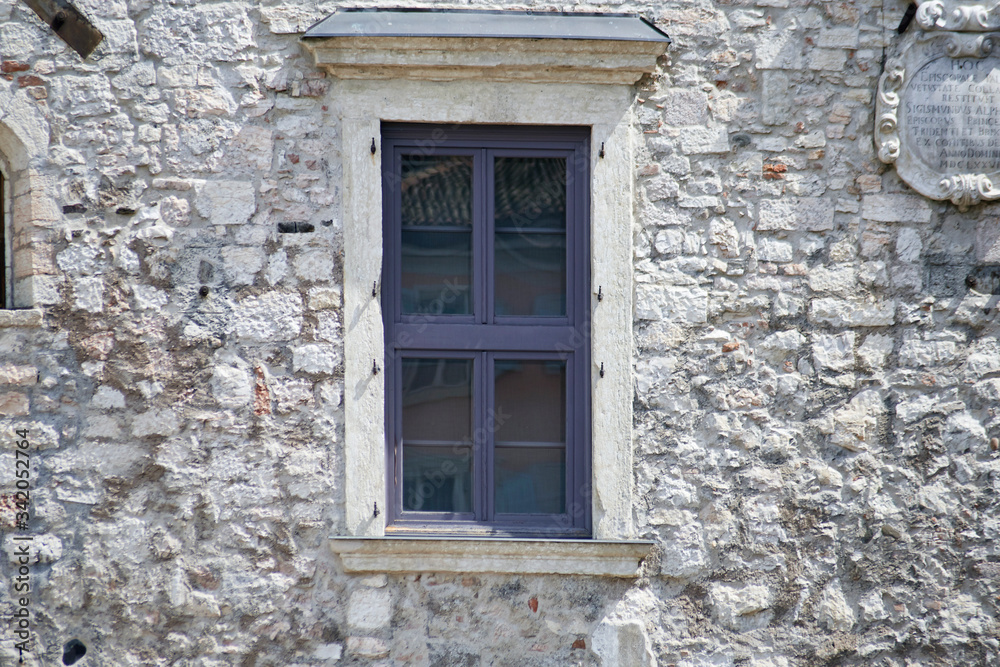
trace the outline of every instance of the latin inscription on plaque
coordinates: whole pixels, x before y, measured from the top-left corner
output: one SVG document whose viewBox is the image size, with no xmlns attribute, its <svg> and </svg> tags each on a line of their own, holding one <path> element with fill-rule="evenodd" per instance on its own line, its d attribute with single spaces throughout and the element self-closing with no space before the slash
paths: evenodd
<svg viewBox="0 0 1000 667">
<path fill-rule="evenodd" d="M 899 111 L 901 133 L 915 156 L 930 169 L 943 173 L 991 173 L 1000 168 L 1000 59 L 992 57 L 982 58 L 953 58 L 945 56 L 928 62 L 912 75 Z"/>
</svg>

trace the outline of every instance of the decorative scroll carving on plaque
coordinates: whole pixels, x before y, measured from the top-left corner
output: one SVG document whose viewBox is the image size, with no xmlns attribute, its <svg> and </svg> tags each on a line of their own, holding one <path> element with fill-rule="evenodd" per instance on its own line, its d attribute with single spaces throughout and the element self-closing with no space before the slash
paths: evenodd
<svg viewBox="0 0 1000 667">
<path fill-rule="evenodd" d="M 878 116 L 876 141 L 879 159 L 883 162 L 889 164 L 895 162 L 899 155 L 900 145 L 898 132 L 897 111 L 900 100 L 898 93 L 902 86 L 904 79 L 904 68 L 898 63 L 892 62 L 887 64 L 885 72 L 881 76 L 878 87 L 878 101 L 881 108 Z"/>
<path fill-rule="evenodd" d="M 900 177 L 918 192 L 932 199 L 949 200 L 962 209 L 984 202 L 1000 199 L 1000 191 L 993 184 L 1000 184 L 1000 55 L 992 55 L 998 36 L 982 32 L 1000 29 L 1000 5 L 960 5 L 953 0 L 925 0 L 918 9 L 918 21 L 924 29 L 907 35 L 887 64 L 878 84 L 876 102 L 875 142 L 881 162 L 895 165 Z"/>
<path fill-rule="evenodd" d="M 964 4 L 950 0 L 926 0 L 919 3 L 916 18 L 919 26 L 926 31 L 941 30 L 959 32 L 979 32 L 992 31 L 1000 29 L 1000 2 L 989 6 Z"/>
<path fill-rule="evenodd" d="M 945 197 L 963 209 L 981 202 L 1000 198 L 1000 190 L 995 190 L 990 179 L 985 174 L 960 174 L 942 179 L 940 185 L 945 189 Z"/>
</svg>

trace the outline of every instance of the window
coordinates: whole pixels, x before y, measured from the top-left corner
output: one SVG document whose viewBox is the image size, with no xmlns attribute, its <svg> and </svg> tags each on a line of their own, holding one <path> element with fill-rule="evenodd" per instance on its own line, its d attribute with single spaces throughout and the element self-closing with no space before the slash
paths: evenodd
<svg viewBox="0 0 1000 667">
<path fill-rule="evenodd" d="M 395 525 L 387 531 L 388 504 L 394 479 L 387 458 L 386 339 L 382 306 L 385 289 L 373 291 L 373 285 L 389 286 L 383 277 L 384 244 L 382 127 L 387 123 L 589 127 L 590 317 L 588 335 L 590 369 L 574 386 L 590 384 L 590 448 L 590 540 L 620 542 L 634 537 L 632 412 L 634 391 L 632 366 L 633 276 L 632 238 L 635 153 L 634 81 L 656 68 L 651 42 L 615 40 L 577 40 L 570 45 L 560 40 L 504 38 L 501 49 L 519 57 L 497 59 L 497 51 L 468 48 L 470 40 L 459 36 L 449 43 L 400 40 L 397 36 L 364 34 L 363 38 L 345 36 L 302 41 L 331 76 L 330 112 L 337 123 L 342 170 L 340 209 L 343 233 L 344 385 L 343 484 L 334 501 L 339 507 L 331 545 L 340 554 L 366 552 L 367 568 L 379 552 L 376 571 L 401 571 L 399 567 L 424 567 L 427 557 L 395 558 L 416 544 Z M 541 543 L 519 541 L 516 549 L 505 540 L 475 540 L 479 562 L 501 567 L 501 551 L 511 571 L 537 571 L 534 556 L 519 557 Z M 571 553 L 574 540 L 546 541 L 546 549 Z M 370 67 L 370 60 L 358 61 L 358 55 L 392 61 L 396 67 Z M 563 557 L 548 561 L 547 567 L 566 567 Z M 656 56 L 667 48 L 663 41 L 656 45 Z M 469 559 L 453 559 L 449 563 L 469 565 Z M 431 62 L 447 65 L 444 69 L 426 67 Z M 439 572 L 444 559 L 433 560 Z M 628 59 L 635 69 L 620 67 Z"/>
<path fill-rule="evenodd" d="M 0 170 L 0 266 L 2 270 L 0 274 L 0 308 L 9 308 L 11 304 L 8 298 L 8 286 L 13 282 L 7 278 L 12 272 L 9 259 L 11 255 L 8 248 L 9 240 L 12 236 L 8 233 L 7 204 L 9 196 L 7 192 L 7 184 L 2 170 Z"/>
<path fill-rule="evenodd" d="M 590 341 L 586 333 L 590 318 L 589 129 L 576 127 L 452 126 L 384 124 L 382 129 L 384 253 L 382 299 L 385 341 L 388 531 L 581 537 L 590 535 Z"/>
</svg>

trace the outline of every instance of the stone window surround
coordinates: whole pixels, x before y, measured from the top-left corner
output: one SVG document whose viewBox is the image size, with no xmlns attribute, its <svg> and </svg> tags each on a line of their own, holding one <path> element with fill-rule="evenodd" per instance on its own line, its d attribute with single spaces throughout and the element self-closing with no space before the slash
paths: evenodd
<svg viewBox="0 0 1000 667">
<path fill-rule="evenodd" d="M 0 305 L 0 328 L 19 327 L 38 327 L 42 325 L 42 312 L 37 306 L 35 278 L 42 273 L 55 273 L 51 262 L 44 262 L 47 245 L 39 242 L 45 230 L 61 219 L 55 201 L 45 193 L 38 172 L 31 167 L 31 161 L 46 151 L 48 146 L 38 141 L 38 128 L 47 127 L 44 122 L 35 124 L 33 131 L 26 131 L 24 126 L 31 121 L 20 122 L 24 116 L 31 116 L 22 109 L 14 109 L 23 113 L 3 113 L 8 110 L 0 109 L 0 169 L 4 176 L 4 192 L 0 193 L 0 205 L 5 207 L 5 220 L 4 241 L 13 266 L 13 280 L 8 283 L 8 303 Z"/>
<path fill-rule="evenodd" d="M 611 576 L 637 576 L 639 560 L 653 543 L 634 541 L 632 480 L 633 476 L 632 245 L 635 146 L 634 83 L 638 75 L 575 81 L 571 73 L 540 70 L 538 76 L 469 78 L 469 71 L 476 69 L 475 54 L 462 54 L 471 59 L 454 70 L 395 70 L 376 79 L 368 69 L 356 76 L 324 61 L 322 48 L 306 43 L 319 65 L 338 75 L 327 99 L 330 124 L 339 128 L 343 169 L 342 210 L 344 245 L 345 468 L 346 536 L 333 536 L 329 542 L 347 571 L 441 571 L 445 560 L 427 555 L 457 543 L 446 538 L 386 537 L 384 504 L 386 496 L 384 386 L 382 374 L 373 373 L 373 363 L 384 358 L 383 327 L 379 298 L 372 295 L 372 285 L 379 282 L 382 263 L 381 158 L 381 122 L 553 125 L 582 125 L 591 127 L 591 255 L 592 537 L 591 541 L 483 539 L 475 541 L 474 557 L 462 558 L 452 548 L 455 564 L 463 571 L 524 573 L 553 572 Z M 648 55 L 647 72 L 656 60 Z"/>
</svg>

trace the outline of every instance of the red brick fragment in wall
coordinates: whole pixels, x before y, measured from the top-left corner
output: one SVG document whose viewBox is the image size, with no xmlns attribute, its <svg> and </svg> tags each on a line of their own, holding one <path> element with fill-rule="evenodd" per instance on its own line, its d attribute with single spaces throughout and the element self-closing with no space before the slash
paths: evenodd
<svg viewBox="0 0 1000 667">
<path fill-rule="evenodd" d="M 260 365 L 254 367 L 255 380 L 253 406 L 253 410 L 255 415 L 271 414 L 271 400 L 270 393 L 265 381 L 263 369 Z"/>
<path fill-rule="evenodd" d="M 533 613 L 537 612 L 538 606 L 538 601 L 536 597 L 529 598 L 528 605 Z"/>
<path fill-rule="evenodd" d="M 734 341 L 726 343 L 722 346 L 722 350 L 724 353 L 733 352 L 739 348 L 739 342 Z"/>
<path fill-rule="evenodd" d="M 0 72 L 7 74 L 9 73 L 26 71 L 31 68 L 29 64 L 12 60 L 7 60 L 0 63 Z"/>
<path fill-rule="evenodd" d="M 37 86 L 44 85 L 45 81 L 42 79 L 34 75 L 26 75 L 18 77 L 18 84 L 21 88 L 29 86 Z"/>
<path fill-rule="evenodd" d="M 573 643 L 571 648 L 576 649 L 586 649 L 586 644 L 585 639 L 581 638 L 577 638 Z"/>
<path fill-rule="evenodd" d="M 784 175 L 787 171 L 787 165 L 779 163 L 773 164 L 769 164 L 765 163 L 762 168 L 763 176 L 764 180 L 778 180 L 786 178 Z"/>
</svg>

